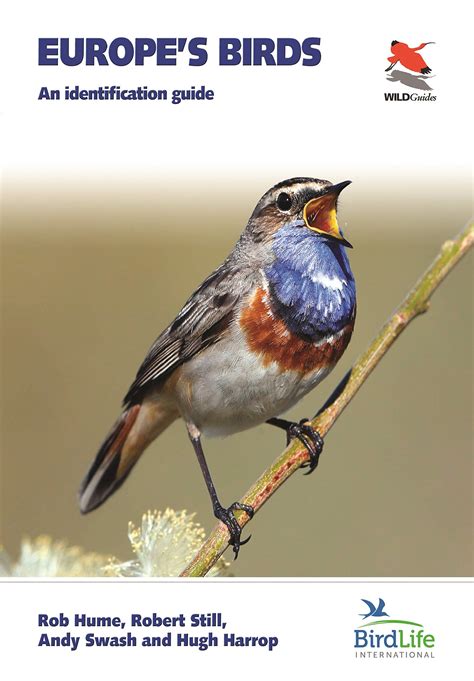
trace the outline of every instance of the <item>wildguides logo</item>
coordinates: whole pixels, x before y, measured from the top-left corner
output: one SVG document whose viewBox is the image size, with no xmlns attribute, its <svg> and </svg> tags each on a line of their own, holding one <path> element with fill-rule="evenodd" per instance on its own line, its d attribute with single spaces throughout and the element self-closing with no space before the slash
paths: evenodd
<svg viewBox="0 0 474 681">
<path fill-rule="evenodd" d="M 428 45 L 436 44 L 433 41 L 422 43 L 416 47 L 411 47 L 407 44 L 394 40 L 391 44 L 391 55 L 387 58 L 391 65 L 385 70 L 387 74 L 387 81 L 394 83 L 399 83 L 410 90 L 424 91 L 424 94 L 413 92 L 384 92 L 385 101 L 395 101 L 399 102 L 418 101 L 436 101 L 436 95 L 431 94 L 433 89 L 429 81 L 432 77 L 432 70 L 419 52 Z M 393 68 L 398 65 L 399 68 Z"/>
<path fill-rule="evenodd" d="M 392 618 L 385 610 L 385 602 L 379 597 L 377 605 L 367 599 L 361 599 L 369 610 L 359 614 L 365 621 L 354 629 L 354 646 L 356 658 L 383 658 L 387 659 L 410 658 L 434 658 L 435 636 L 426 630 L 423 624 L 411 620 Z"/>
</svg>

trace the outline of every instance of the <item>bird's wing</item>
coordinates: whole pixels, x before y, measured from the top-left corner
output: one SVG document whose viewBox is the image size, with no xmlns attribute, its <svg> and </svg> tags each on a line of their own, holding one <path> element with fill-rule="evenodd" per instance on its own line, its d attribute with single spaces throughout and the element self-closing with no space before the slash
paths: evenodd
<svg viewBox="0 0 474 681">
<path fill-rule="evenodd" d="M 251 290 L 252 278 L 249 272 L 231 265 L 226 261 L 206 279 L 185 304 L 175 319 L 153 343 L 124 399 L 124 404 L 128 405 L 140 400 L 144 390 L 152 383 L 169 375 L 171 371 L 210 345 L 218 341 L 226 331 L 232 319 L 237 305 L 243 296 Z"/>
<path fill-rule="evenodd" d="M 409 53 L 406 57 L 402 64 L 407 68 L 413 71 L 418 72 L 422 72 L 423 69 L 428 68 L 426 63 L 422 56 L 418 53 Z"/>
<path fill-rule="evenodd" d="M 385 606 L 385 601 L 383 599 L 379 598 L 379 602 L 378 607 L 377 609 L 381 612 Z"/>
<path fill-rule="evenodd" d="M 368 617 L 374 612 L 375 612 L 375 607 L 373 603 L 368 600 L 364 599 L 360 599 L 368 606 L 369 610 L 369 612 L 365 614 L 366 613 L 364 613 L 360 615 L 364 617 L 364 619 Z"/>
</svg>

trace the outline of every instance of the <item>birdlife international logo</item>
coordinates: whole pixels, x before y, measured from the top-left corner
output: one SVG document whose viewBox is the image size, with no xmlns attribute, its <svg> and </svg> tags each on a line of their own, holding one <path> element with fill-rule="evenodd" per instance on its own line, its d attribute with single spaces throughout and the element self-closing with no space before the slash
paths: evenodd
<svg viewBox="0 0 474 681">
<path fill-rule="evenodd" d="M 365 609 L 360 615 L 362 621 L 354 630 L 354 645 L 355 657 L 359 659 L 374 658 L 388 660 L 395 660 L 403 658 L 422 659 L 431 659 L 435 657 L 434 650 L 436 642 L 435 636 L 420 622 L 398 617 L 398 613 L 393 616 L 392 608 L 387 608 L 385 601 L 381 597 L 373 600 L 361 599 Z"/>
<path fill-rule="evenodd" d="M 390 83 L 401 85 L 404 92 L 394 91 L 384 93 L 385 101 L 407 102 L 412 101 L 436 101 L 436 95 L 432 94 L 433 88 L 432 80 L 434 76 L 432 68 L 428 64 L 432 55 L 430 48 L 425 51 L 426 46 L 435 45 L 433 41 L 422 43 L 412 48 L 406 43 L 395 40 L 391 42 L 390 50 L 391 54 L 386 58 L 391 64 L 385 69 L 386 75 L 386 80 Z"/>
</svg>

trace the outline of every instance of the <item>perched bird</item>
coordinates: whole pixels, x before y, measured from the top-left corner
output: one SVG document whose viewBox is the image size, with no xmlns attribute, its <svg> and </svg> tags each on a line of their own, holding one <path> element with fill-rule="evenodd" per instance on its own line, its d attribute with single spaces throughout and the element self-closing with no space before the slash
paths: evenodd
<svg viewBox="0 0 474 681">
<path fill-rule="evenodd" d="M 407 44 L 396 41 L 392 41 L 391 46 L 391 51 L 393 55 L 387 58 L 392 64 L 384 71 L 389 71 L 399 62 L 406 68 L 412 71 L 424 74 L 428 74 L 432 72 L 422 57 L 418 52 L 420 50 L 429 44 L 434 44 L 431 42 L 423 43 L 414 48 L 410 48 Z"/>
<path fill-rule="evenodd" d="M 375 617 L 390 616 L 382 609 L 385 607 L 385 603 L 383 599 L 379 598 L 379 602 L 376 607 L 371 601 L 365 599 L 361 599 L 369 608 L 369 613 L 363 613 L 360 615 L 364 620 L 370 616 Z"/>
<path fill-rule="evenodd" d="M 275 185 L 259 201 L 235 247 L 223 263 L 193 293 L 174 320 L 153 343 L 124 399 L 124 410 L 104 441 L 80 488 L 80 509 L 84 514 L 101 505 L 124 481 L 147 446 L 176 419 L 183 418 L 203 473 L 212 502 L 215 516 L 227 526 L 236 557 L 242 542 L 240 537 L 241 529 L 232 511 L 239 509 L 253 515 L 252 507 L 235 503 L 226 508 L 219 501 L 202 449 L 201 436 L 225 436 L 266 422 L 284 429 L 288 439 L 298 437 L 310 451 L 309 473 L 317 466 L 323 440 L 306 422 L 294 423 L 278 417 L 318 384 L 333 368 L 347 347 L 353 331 L 356 308 L 355 284 L 345 249 L 352 246 L 344 237 L 337 223 L 336 210 L 339 194 L 350 182 L 332 184 L 328 181 L 308 178 L 294 178 Z"/>
</svg>

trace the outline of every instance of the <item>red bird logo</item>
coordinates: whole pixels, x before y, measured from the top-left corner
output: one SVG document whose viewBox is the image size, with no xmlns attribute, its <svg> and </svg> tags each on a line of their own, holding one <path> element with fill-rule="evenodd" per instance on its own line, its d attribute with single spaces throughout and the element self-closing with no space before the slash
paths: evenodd
<svg viewBox="0 0 474 681">
<path fill-rule="evenodd" d="M 385 71 L 389 71 L 399 62 L 408 70 L 423 74 L 427 74 L 431 73 L 431 70 L 426 63 L 423 58 L 418 52 L 429 44 L 434 44 L 433 42 L 421 43 L 418 47 L 410 48 L 407 44 L 396 41 L 392 41 L 391 46 L 391 51 L 393 55 L 387 58 L 392 63 Z"/>
</svg>

